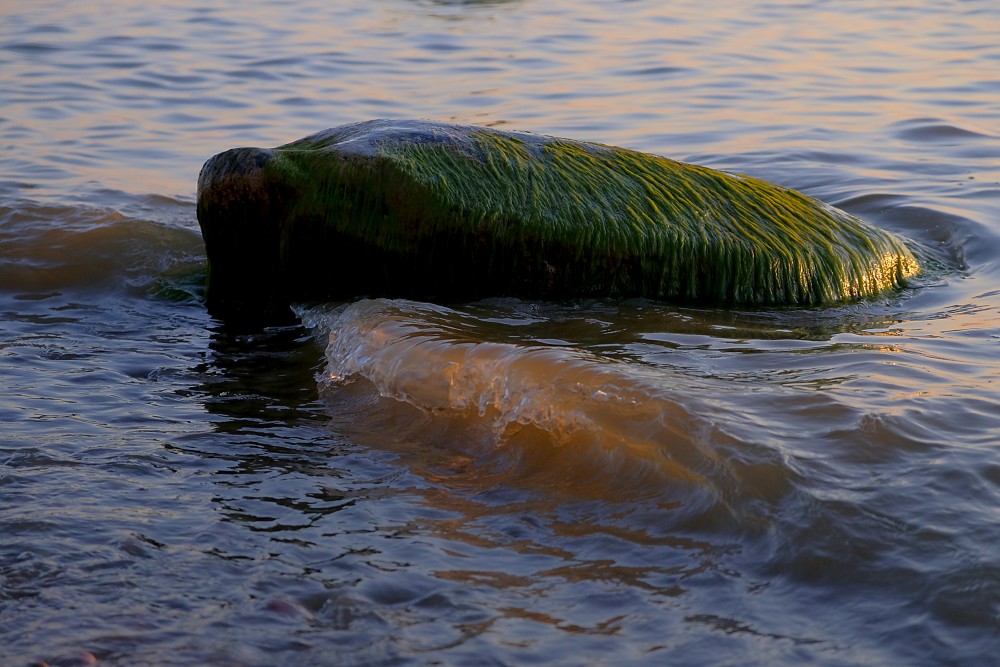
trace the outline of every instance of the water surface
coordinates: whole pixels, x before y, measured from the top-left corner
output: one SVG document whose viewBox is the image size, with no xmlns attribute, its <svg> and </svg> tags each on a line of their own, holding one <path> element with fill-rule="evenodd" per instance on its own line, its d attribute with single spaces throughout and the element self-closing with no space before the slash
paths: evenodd
<svg viewBox="0 0 1000 667">
<path fill-rule="evenodd" d="M 9 2 L 0 7 L 0 647 L 3 664 L 412 665 L 981 665 L 1000 652 L 1000 142 L 1000 12 L 990 2 L 706 3 L 380 0 L 368 3 L 131 3 Z M 911 287 L 876 300 L 821 309 L 724 310 L 642 301 L 529 302 L 506 299 L 444 305 L 380 299 L 302 307 L 302 325 L 238 335 L 208 316 L 201 303 L 204 259 L 194 204 L 197 170 L 210 155 L 238 145 L 275 146 L 328 127 L 377 117 L 418 118 L 527 130 L 620 145 L 776 181 L 845 209 L 927 247 L 936 261 Z"/>
</svg>

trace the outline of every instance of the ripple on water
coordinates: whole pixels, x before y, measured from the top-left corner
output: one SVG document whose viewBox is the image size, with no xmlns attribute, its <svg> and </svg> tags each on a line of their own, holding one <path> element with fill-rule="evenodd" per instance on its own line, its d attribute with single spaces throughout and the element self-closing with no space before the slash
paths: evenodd
<svg viewBox="0 0 1000 667">
<path fill-rule="evenodd" d="M 0 189 L 0 614 L 5 658 L 15 663 L 318 664 L 508 664 L 720 664 L 986 664 L 997 653 L 1000 468 L 997 464 L 998 172 L 996 9 L 988 3 L 724 3 L 707 13 L 702 2 L 324 2 L 295 4 L 129 3 L 7 3 L 0 27 L 2 94 Z M 377 116 L 468 122 L 606 142 L 757 176 L 805 191 L 930 247 L 935 273 L 884 299 L 825 310 L 737 312 L 633 302 L 530 303 L 499 299 L 447 308 L 396 302 L 317 312 L 321 343 L 299 329 L 240 335 L 209 319 L 200 304 L 203 256 L 194 213 L 195 176 L 207 156 L 238 145 L 277 145 L 322 129 Z M 344 358 L 324 360 L 331 327 L 354 346 Z M 318 387 L 313 375 L 343 367 L 352 362 L 350 377 Z"/>
</svg>

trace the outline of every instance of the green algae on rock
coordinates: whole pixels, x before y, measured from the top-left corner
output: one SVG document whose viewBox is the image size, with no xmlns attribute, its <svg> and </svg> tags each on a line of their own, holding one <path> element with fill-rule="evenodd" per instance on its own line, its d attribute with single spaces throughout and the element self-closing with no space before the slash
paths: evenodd
<svg viewBox="0 0 1000 667">
<path fill-rule="evenodd" d="M 537 298 L 588 296 L 639 296 L 685 303 L 756 306 L 808 306 L 862 298 L 900 286 L 918 271 L 918 263 L 901 239 L 848 214 L 795 191 L 758 180 L 610 146 L 524 133 L 420 121 L 377 120 L 336 127 L 274 149 L 237 148 L 212 157 L 204 166 L 198 180 L 198 213 L 209 261 L 206 303 L 212 312 L 228 318 L 266 319 L 288 313 L 288 303 L 387 295 L 440 301 L 504 295 Z"/>
</svg>

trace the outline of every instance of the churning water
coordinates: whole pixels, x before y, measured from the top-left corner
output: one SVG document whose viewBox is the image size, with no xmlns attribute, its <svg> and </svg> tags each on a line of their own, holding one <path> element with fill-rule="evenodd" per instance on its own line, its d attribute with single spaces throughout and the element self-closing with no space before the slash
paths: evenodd
<svg viewBox="0 0 1000 667">
<path fill-rule="evenodd" d="M 466 1 L 81 3 L 7 0 L 0 13 L 0 663 L 220 665 L 987 665 L 1000 653 L 1000 10 L 992 1 L 844 2 Z M 418 117 L 519 129 L 615 144 L 752 175 L 796 188 L 916 241 L 938 259 L 911 287 L 880 299 L 825 309 L 724 310 L 642 301 L 529 302 L 506 299 L 447 305 L 373 299 L 300 308 L 301 326 L 238 335 L 208 317 L 201 303 L 204 255 L 195 217 L 195 180 L 203 160 L 234 145 L 274 146 L 331 126 L 377 117 Z"/>
</svg>

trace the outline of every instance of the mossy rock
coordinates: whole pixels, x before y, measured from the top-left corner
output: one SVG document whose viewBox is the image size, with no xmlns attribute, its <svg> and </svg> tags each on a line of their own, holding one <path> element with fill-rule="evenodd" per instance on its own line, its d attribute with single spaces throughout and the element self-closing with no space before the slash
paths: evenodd
<svg viewBox="0 0 1000 667">
<path fill-rule="evenodd" d="M 748 306 L 812 306 L 868 297 L 899 286 L 918 271 L 918 264 L 902 239 L 799 192 L 750 178 L 615 147 L 524 133 L 420 121 L 377 120 L 333 128 L 274 149 L 238 148 L 214 156 L 204 166 L 198 180 L 198 214 L 209 258 L 207 301 L 212 313 L 234 319 L 266 319 L 287 313 L 289 302 L 388 296 L 432 300 L 456 300 L 500 295 L 553 299 L 582 296 L 640 296 L 677 302 Z"/>
</svg>

